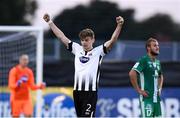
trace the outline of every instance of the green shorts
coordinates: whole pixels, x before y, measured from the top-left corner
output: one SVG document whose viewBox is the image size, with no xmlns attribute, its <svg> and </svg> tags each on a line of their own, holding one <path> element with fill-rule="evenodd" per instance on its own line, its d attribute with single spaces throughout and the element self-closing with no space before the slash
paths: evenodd
<svg viewBox="0 0 180 118">
<path fill-rule="evenodd" d="M 161 117 L 162 116 L 161 107 L 161 102 L 154 103 L 151 101 L 142 101 L 140 102 L 141 112 L 141 116 L 144 117 Z"/>
</svg>

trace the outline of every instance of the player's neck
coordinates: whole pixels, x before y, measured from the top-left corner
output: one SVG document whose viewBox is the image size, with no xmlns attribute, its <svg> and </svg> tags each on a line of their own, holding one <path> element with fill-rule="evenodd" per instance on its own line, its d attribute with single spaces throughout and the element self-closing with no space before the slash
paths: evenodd
<svg viewBox="0 0 180 118">
<path fill-rule="evenodd" d="M 24 66 L 20 64 L 19 63 L 19 67 L 22 69 L 26 68 L 26 66 Z"/>
<path fill-rule="evenodd" d="M 151 54 L 152 53 L 148 53 L 148 55 L 153 62 L 156 58 L 156 56 Z"/>
<path fill-rule="evenodd" d="M 85 52 L 88 52 L 92 50 L 94 48 L 92 47 L 88 49 L 84 49 Z"/>
</svg>

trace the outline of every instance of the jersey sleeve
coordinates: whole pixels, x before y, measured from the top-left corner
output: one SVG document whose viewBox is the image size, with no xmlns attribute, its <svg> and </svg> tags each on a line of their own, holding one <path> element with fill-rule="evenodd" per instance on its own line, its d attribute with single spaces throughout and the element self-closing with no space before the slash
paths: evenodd
<svg viewBox="0 0 180 118">
<path fill-rule="evenodd" d="M 8 83 L 8 87 L 11 89 L 15 89 L 17 87 L 16 80 L 16 69 L 14 68 L 12 68 L 9 73 Z"/>
<path fill-rule="evenodd" d="M 99 53 L 101 56 L 105 56 L 107 54 L 107 50 L 104 44 L 102 45 L 101 45 L 97 47 L 96 48 Z"/>
<path fill-rule="evenodd" d="M 68 45 L 67 50 L 68 50 L 74 54 L 75 56 L 76 53 L 81 47 L 78 43 L 72 42 L 71 41 Z"/>
<path fill-rule="evenodd" d="M 159 75 L 161 76 L 163 74 L 161 64 L 160 62 L 159 69 Z"/>
<path fill-rule="evenodd" d="M 145 66 L 144 63 L 143 59 L 141 59 L 137 62 L 136 63 L 133 67 L 132 69 L 138 72 L 139 73 L 141 73 L 143 70 Z"/>
<path fill-rule="evenodd" d="M 29 70 L 29 83 L 30 87 L 32 90 L 36 90 L 40 88 L 40 87 L 35 84 L 34 79 L 34 75 L 32 70 Z"/>
</svg>

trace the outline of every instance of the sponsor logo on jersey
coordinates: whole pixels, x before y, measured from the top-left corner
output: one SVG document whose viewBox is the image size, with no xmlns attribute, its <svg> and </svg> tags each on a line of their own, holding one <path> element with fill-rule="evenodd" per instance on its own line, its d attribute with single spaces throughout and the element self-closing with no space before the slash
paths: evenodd
<svg viewBox="0 0 180 118">
<path fill-rule="evenodd" d="M 88 62 L 90 58 L 89 57 L 81 56 L 83 57 L 79 57 L 80 62 L 83 63 L 87 63 Z"/>
<path fill-rule="evenodd" d="M 92 53 L 89 53 L 88 56 L 92 56 Z"/>
<path fill-rule="evenodd" d="M 152 67 L 152 62 L 149 62 L 148 60 L 148 64 L 151 69 Z"/>
</svg>

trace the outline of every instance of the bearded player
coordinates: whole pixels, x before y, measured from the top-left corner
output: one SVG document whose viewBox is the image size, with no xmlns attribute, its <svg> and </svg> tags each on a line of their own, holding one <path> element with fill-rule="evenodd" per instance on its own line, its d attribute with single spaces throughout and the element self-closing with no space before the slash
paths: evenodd
<svg viewBox="0 0 180 118">
<path fill-rule="evenodd" d="M 159 52 L 159 45 L 157 40 L 153 38 L 149 38 L 146 43 L 146 46 L 147 54 L 140 59 L 133 67 L 129 73 L 130 79 L 133 86 L 140 96 L 140 103 L 142 115 L 142 117 L 161 117 L 162 115 L 161 109 L 160 98 L 163 82 L 163 78 L 161 66 L 160 62 L 156 57 L 158 56 Z"/>
</svg>

